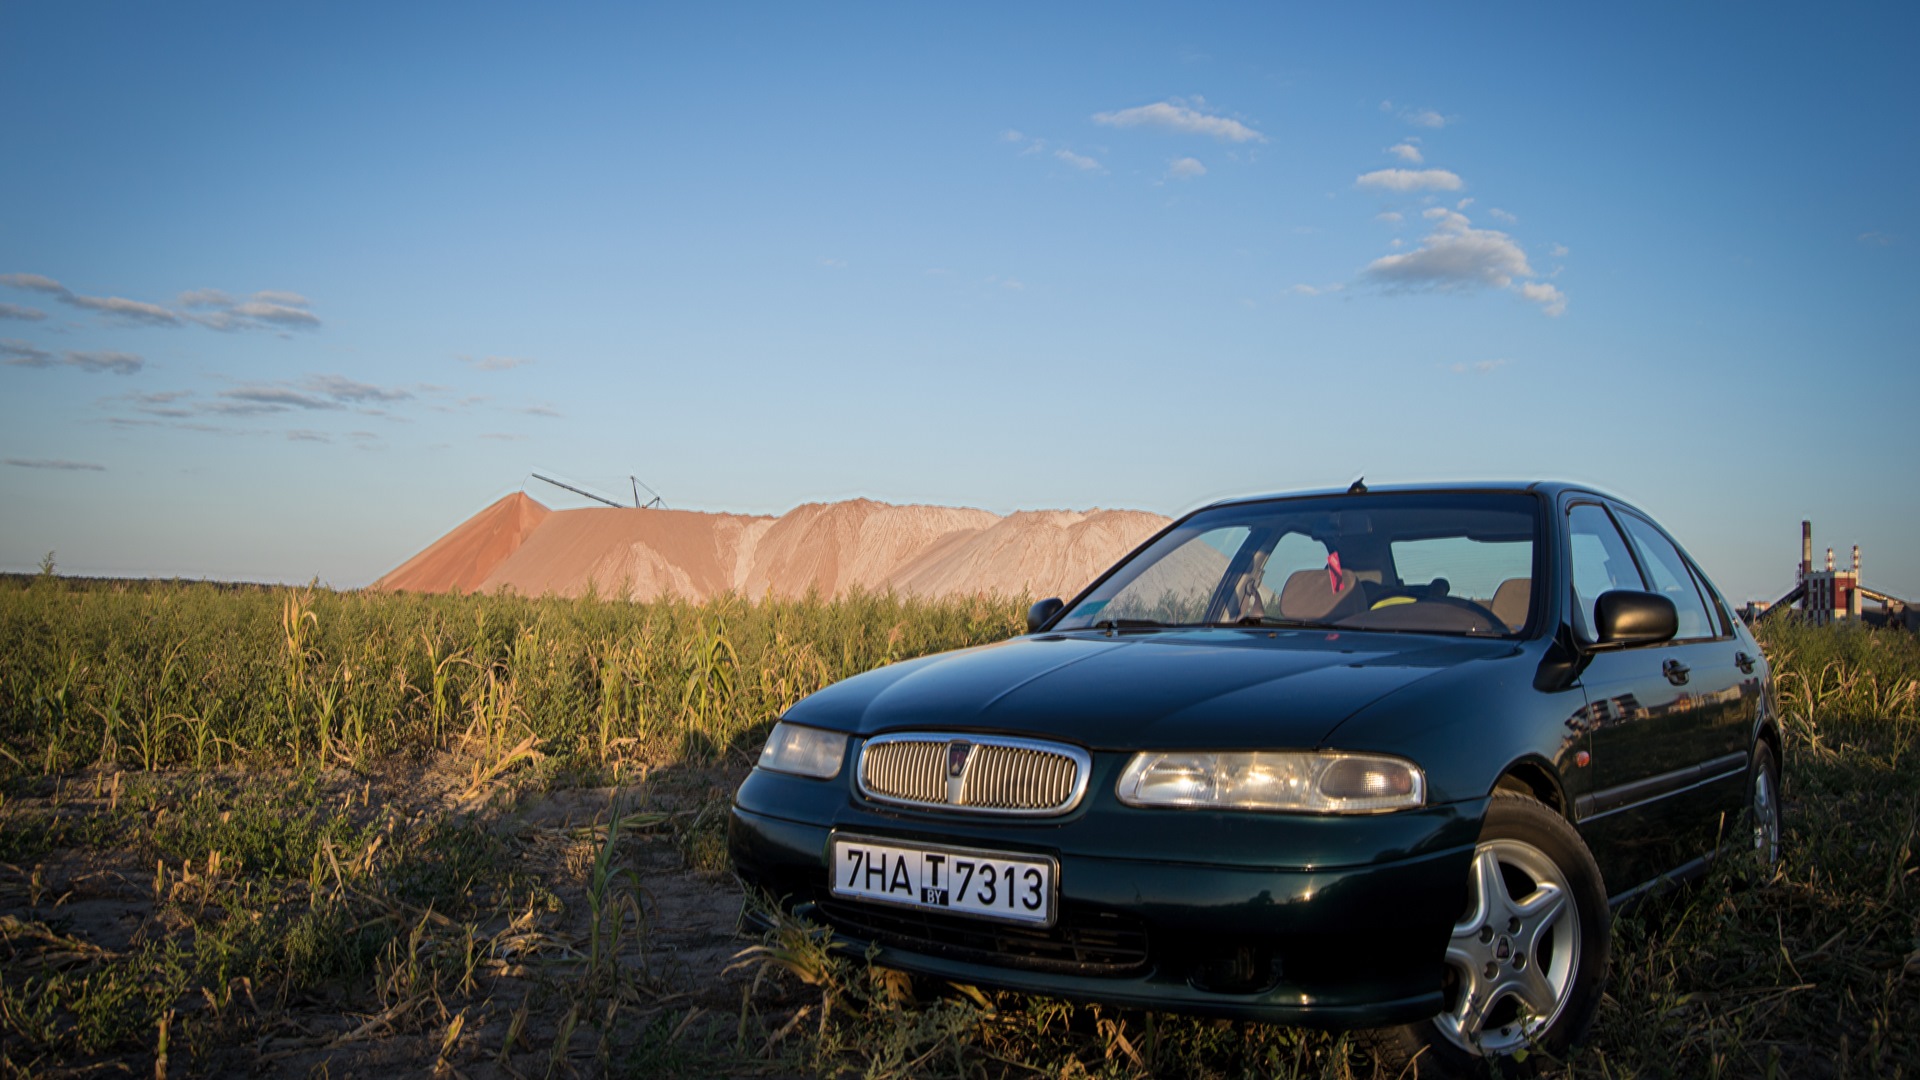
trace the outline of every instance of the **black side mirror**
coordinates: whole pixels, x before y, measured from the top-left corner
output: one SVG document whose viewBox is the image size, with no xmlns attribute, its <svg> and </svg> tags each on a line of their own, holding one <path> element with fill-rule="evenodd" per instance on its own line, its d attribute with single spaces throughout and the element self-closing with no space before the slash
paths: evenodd
<svg viewBox="0 0 1920 1080">
<path fill-rule="evenodd" d="M 1637 645 L 1659 643 L 1673 638 L 1678 630 L 1677 609 L 1671 600 L 1659 594 L 1630 590 L 1612 590 L 1599 596 L 1595 604 L 1595 628 L 1599 645 Z"/>
<path fill-rule="evenodd" d="M 1064 609 L 1064 602 L 1058 598 L 1048 598 L 1034 603 L 1029 609 L 1027 615 L 1027 629 L 1030 634 L 1038 632 Z"/>
</svg>

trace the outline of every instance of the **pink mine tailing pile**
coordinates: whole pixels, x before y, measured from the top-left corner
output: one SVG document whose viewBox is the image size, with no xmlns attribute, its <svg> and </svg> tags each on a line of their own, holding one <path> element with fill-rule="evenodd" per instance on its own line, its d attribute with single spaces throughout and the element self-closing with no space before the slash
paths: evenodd
<svg viewBox="0 0 1920 1080">
<path fill-rule="evenodd" d="M 1137 511 L 1038 511 L 999 516 L 983 510 L 925 506 L 897 506 L 866 500 L 804 505 L 778 517 L 647 509 L 592 508 L 552 511 L 520 492 L 497 501 L 373 584 L 376 590 L 488 592 L 507 587 L 524 595 L 581 595 L 591 587 L 600 595 L 641 600 L 673 595 L 698 602 L 729 592 L 751 598 L 803 596 L 811 589 L 829 598 L 857 588 L 933 598 L 969 594 L 1069 596 L 1167 523 L 1164 517 Z"/>
</svg>

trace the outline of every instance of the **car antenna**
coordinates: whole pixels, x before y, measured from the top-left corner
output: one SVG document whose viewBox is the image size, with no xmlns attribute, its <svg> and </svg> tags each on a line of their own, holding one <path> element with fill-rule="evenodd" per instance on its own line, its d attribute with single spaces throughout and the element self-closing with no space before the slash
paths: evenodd
<svg viewBox="0 0 1920 1080">
<path fill-rule="evenodd" d="M 1347 490 L 1347 494 L 1362 494 L 1366 493 L 1368 489 L 1364 483 L 1364 476 L 1356 478 Z"/>
</svg>

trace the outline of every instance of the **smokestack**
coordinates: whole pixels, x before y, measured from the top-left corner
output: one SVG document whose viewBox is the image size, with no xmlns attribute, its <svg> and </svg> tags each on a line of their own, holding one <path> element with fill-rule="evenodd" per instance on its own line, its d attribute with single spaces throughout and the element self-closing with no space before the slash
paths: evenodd
<svg viewBox="0 0 1920 1080">
<path fill-rule="evenodd" d="M 1812 571 L 1812 529 L 1810 520 L 1802 520 L 1802 549 L 1801 572 L 1803 577 Z"/>
<path fill-rule="evenodd" d="M 1832 574 L 1834 567 L 1834 555 L 1832 547 L 1826 550 L 1826 570 L 1828 574 Z"/>
<path fill-rule="evenodd" d="M 1857 582 L 1860 571 L 1860 550 L 1859 545 L 1855 544 L 1852 549 L 1852 572 Z"/>
</svg>

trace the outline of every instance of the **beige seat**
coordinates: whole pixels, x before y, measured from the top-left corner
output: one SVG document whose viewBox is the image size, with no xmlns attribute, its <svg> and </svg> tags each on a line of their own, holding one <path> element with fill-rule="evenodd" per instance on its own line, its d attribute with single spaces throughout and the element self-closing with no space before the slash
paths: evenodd
<svg viewBox="0 0 1920 1080">
<path fill-rule="evenodd" d="M 1363 611 L 1365 607 L 1357 577 L 1353 571 L 1342 569 L 1338 591 L 1333 588 L 1327 568 L 1296 571 L 1290 575 L 1282 588 L 1279 599 L 1279 614 L 1283 619 L 1307 621 L 1330 621 Z"/>
<path fill-rule="evenodd" d="M 1526 623 L 1529 612 L 1529 603 L 1531 584 L 1531 578 L 1513 578 L 1502 582 L 1496 590 L 1489 609 L 1512 631 L 1518 631 Z"/>
</svg>

